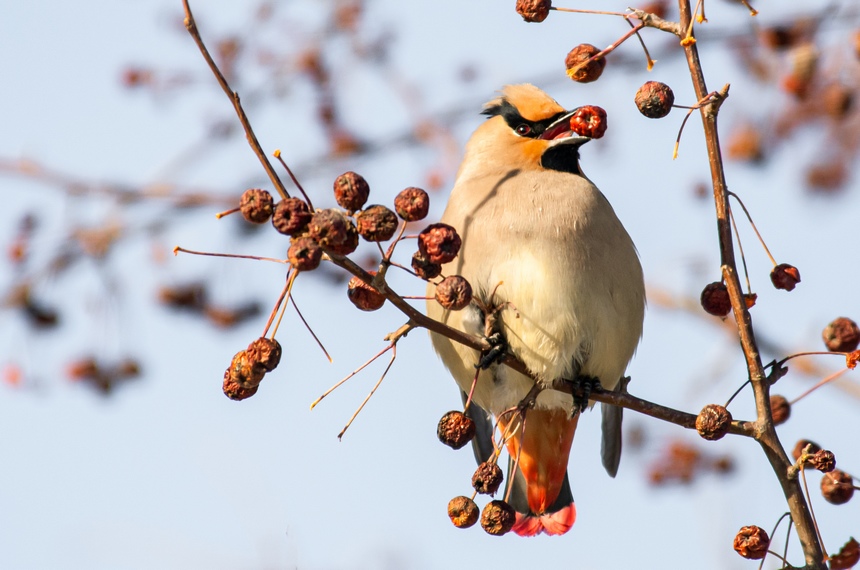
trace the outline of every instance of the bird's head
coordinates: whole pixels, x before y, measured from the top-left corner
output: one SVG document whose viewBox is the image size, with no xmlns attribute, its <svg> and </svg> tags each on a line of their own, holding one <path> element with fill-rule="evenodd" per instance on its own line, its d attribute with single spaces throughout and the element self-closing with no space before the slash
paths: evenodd
<svg viewBox="0 0 860 570">
<path fill-rule="evenodd" d="M 507 85 L 499 97 L 487 103 L 482 113 L 490 117 L 476 132 L 470 145 L 479 145 L 482 151 L 513 167 L 525 169 L 542 168 L 580 174 L 578 162 L 578 148 L 592 138 L 574 133 L 570 129 L 570 119 L 577 110 L 567 111 L 543 91 L 531 84 Z"/>
</svg>

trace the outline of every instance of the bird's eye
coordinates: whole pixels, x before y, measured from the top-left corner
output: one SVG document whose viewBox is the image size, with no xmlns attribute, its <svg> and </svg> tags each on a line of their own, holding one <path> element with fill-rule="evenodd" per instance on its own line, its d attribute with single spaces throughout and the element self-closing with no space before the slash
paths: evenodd
<svg viewBox="0 0 860 570">
<path fill-rule="evenodd" d="M 530 126 L 526 124 L 522 124 L 518 126 L 517 126 L 515 130 L 516 133 L 522 136 L 528 135 L 531 131 L 532 130 Z"/>
</svg>

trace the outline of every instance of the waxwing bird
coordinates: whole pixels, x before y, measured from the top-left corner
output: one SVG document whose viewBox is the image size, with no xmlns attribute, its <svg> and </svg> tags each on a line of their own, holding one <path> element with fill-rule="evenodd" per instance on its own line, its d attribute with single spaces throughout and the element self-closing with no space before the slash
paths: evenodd
<svg viewBox="0 0 860 570">
<path fill-rule="evenodd" d="M 490 317 L 506 351 L 520 359 L 542 384 L 558 379 L 596 378 L 604 389 L 616 390 L 641 336 L 645 303 L 643 275 L 634 244 L 605 197 L 579 169 L 579 148 L 591 139 L 571 132 L 568 119 L 573 115 L 537 87 L 528 84 L 508 86 L 482 110 L 489 117 L 470 138 L 442 221 L 457 229 L 463 241 L 459 256 L 445 272 L 464 276 L 475 291 L 472 304 L 461 311 L 446 311 L 432 299 L 428 304 L 428 315 L 467 333 L 488 337 L 487 324 Z M 542 390 L 522 423 L 513 413 L 502 414 L 518 405 L 533 387 L 535 381 L 500 364 L 483 361 L 479 352 L 433 333 L 432 344 L 464 393 L 468 393 L 477 375 L 473 398 L 467 413 L 476 420 L 479 435 L 473 442 L 477 459 L 484 462 L 492 453 L 493 418 L 508 437 L 506 445 L 511 459 L 519 457 L 517 470 L 509 473 L 510 503 L 518 513 L 514 531 L 521 535 L 562 534 L 569 530 L 577 517 L 566 471 L 579 414 L 571 396 L 555 390 Z M 611 476 L 616 474 L 621 450 L 621 408 L 602 405 L 602 461 Z"/>
</svg>

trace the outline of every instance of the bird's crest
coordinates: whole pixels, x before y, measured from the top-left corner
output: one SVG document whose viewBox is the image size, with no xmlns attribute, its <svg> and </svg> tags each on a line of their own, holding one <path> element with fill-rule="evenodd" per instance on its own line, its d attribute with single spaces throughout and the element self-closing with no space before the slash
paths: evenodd
<svg viewBox="0 0 860 570">
<path fill-rule="evenodd" d="M 559 114 L 566 110 L 542 90 L 531 84 L 506 85 L 501 91 L 501 96 L 496 98 L 485 104 L 483 114 L 490 115 L 504 114 L 505 107 L 513 107 L 521 117 L 529 121 L 540 121 Z"/>
</svg>

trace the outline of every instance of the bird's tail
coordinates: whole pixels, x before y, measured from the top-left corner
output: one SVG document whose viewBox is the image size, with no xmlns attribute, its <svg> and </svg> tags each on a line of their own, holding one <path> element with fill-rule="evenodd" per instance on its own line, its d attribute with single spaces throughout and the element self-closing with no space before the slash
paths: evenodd
<svg viewBox="0 0 860 570">
<path fill-rule="evenodd" d="M 552 535 L 565 534 L 575 522 L 576 511 L 567 475 L 567 466 L 571 447 L 579 415 L 570 418 L 566 410 L 559 409 L 534 409 L 527 411 L 525 424 L 518 427 L 517 434 L 507 440 L 507 446 L 510 457 L 509 481 L 510 489 L 510 504 L 518 513 L 514 531 L 521 536 L 533 536 L 542 532 Z M 501 420 L 500 426 L 504 432 L 511 433 L 514 427 L 508 432 L 509 422 Z M 518 457 L 518 465 L 515 473 L 510 473 Z"/>
</svg>

